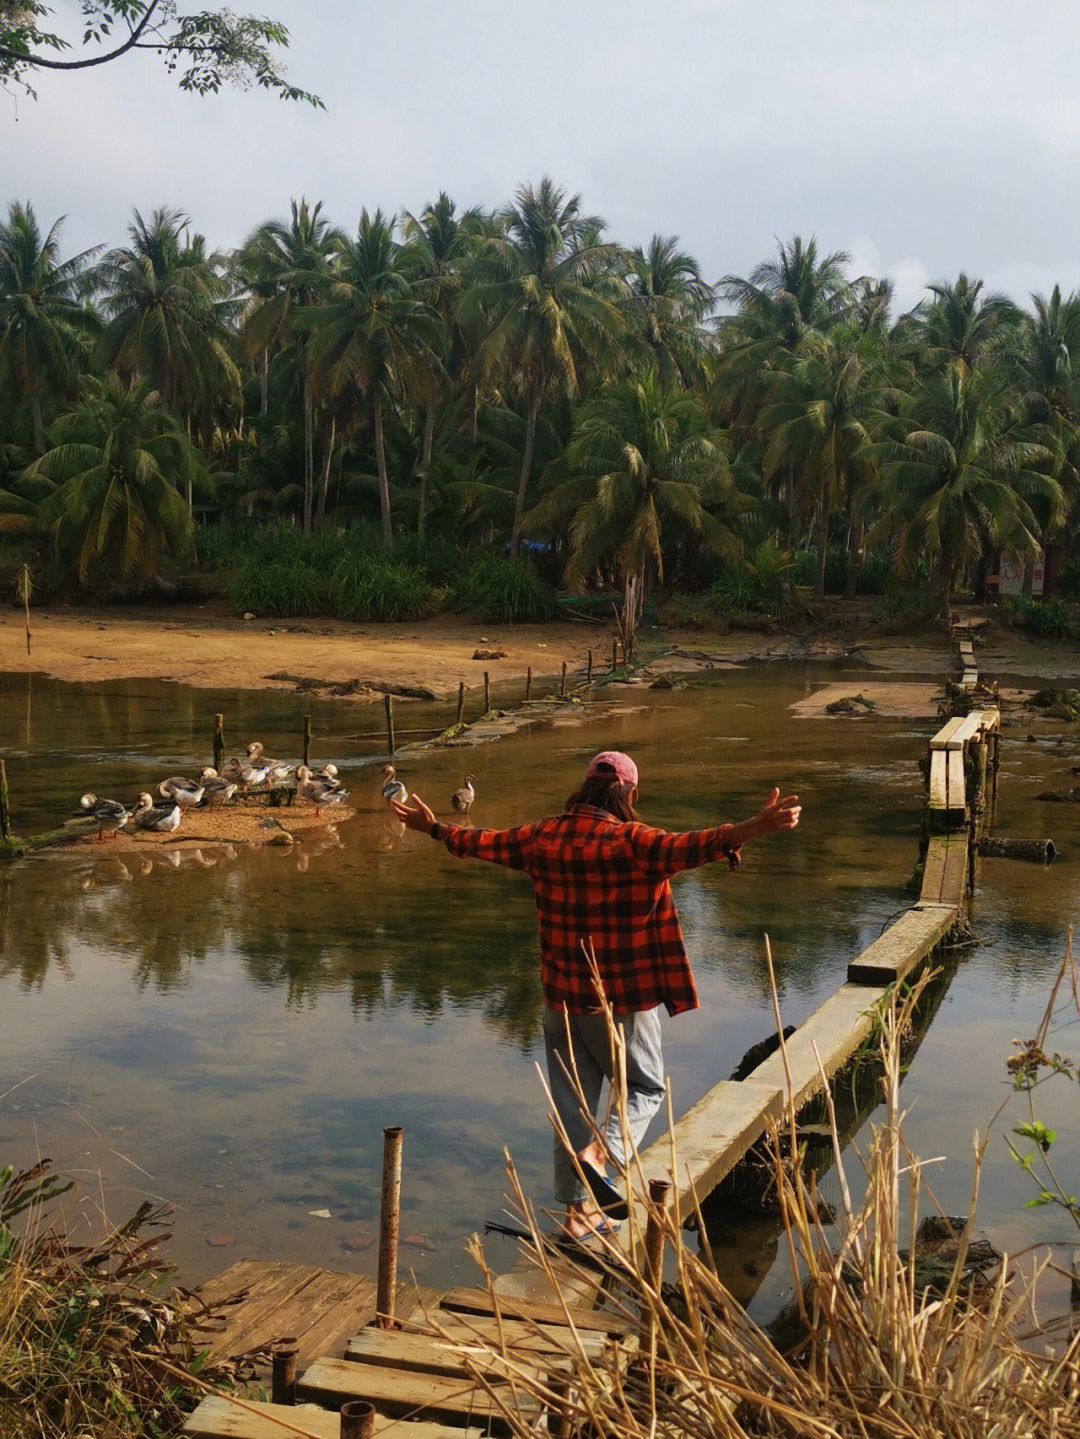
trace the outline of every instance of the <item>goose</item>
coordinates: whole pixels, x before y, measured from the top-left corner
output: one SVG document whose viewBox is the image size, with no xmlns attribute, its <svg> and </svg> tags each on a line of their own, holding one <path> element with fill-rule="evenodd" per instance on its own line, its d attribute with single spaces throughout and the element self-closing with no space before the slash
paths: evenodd
<svg viewBox="0 0 1080 1439">
<path fill-rule="evenodd" d="M 208 801 L 210 810 L 213 811 L 215 799 L 222 803 L 226 803 L 236 794 L 238 784 L 219 775 L 213 767 L 206 767 L 201 771 L 200 780 L 204 794 Z"/>
<path fill-rule="evenodd" d="M 122 803 L 105 798 L 99 798 L 89 792 L 80 797 L 80 807 L 98 823 L 98 841 L 102 841 L 106 832 L 112 833 L 113 838 L 131 817 L 131 813 Z"/>
<path fill-rule="evenodd" d="M 274 781 L 282 783 L 288 780 L 293 774 L 294 766 L 289 763 L 270 759 L 264 755 L 263 746 L 260 741 L 253 741 L 247 745 L 247 763 L 255 769 L 265 768 L 266 772 L 265 782 L 268 787 Z"/>
<path fill-rule="evenodd" d="M 235 757 L 226 762 L 221 771 L 221 776 L 230 781 L 235 781 L 238 787 L 251 788 L 257 788 L 265 784 L 269 772 L 266 766 L 260 765 L 254 765 Z"/>
<path fill-rule="evenodd" d="M 183 808 L 199 806 L 204 796 L 204 785 L 180 776 L 172 776 L 162 781 L 158 786 L 158 792 L 161 797 L 172 800 Z"/>
<path fill-rule="evenodd" d="M 136 826 L 149 831 L 162 832 L 173 832 L 178 828 L 181 820 L 181 807 L 177 804 L 154 807 L 152 797 L 147 791 L 139 794 L 139 802 L 133 816 Z"/>
<path fill-rule="evenodd" d="M 391 801 L 396 801 L 405 804 L 408 799 L 408 791 L 406 786 L 396 778 L 395 766 L 388 764 L 383 767 L 383 773 L 386 777 L 382 787 L 381 792 L 389 807 Z"/>
<path fill-rule="evenodd" d="M 332 788 L 340 787 L 339 771 L 335 764 L 329 762 L 312 770 L 312 778 L 322 782 Z"/>
<path fill-rule="evenodd" d="M 475 775 L 465 774 L 463 787 L 455 791 L 451 797 L 451 803 L 454 810 L 458 813 L 468 816 L 472 804 L 475 798 Z"/>
<path fill-rule="evenodd" d="M 349 791 L 328 786 L 324 782 L 314 779 L 309 767 L 301 765 L 296 768 L 297 794 L 315 805 L 316 816 L 318 816 L 322 803 L 343 803 L 348 796 Z"/>
</svg>

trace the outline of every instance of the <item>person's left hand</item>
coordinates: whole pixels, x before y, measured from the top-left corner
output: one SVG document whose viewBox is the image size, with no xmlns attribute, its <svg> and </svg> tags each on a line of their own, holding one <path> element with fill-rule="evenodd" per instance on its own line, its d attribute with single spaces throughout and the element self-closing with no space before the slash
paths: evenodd
<svg viewBox="0 0 1080 1439">
<path fill-rule="evenodd" d="M 435 816 L 432 810 L 415 794 L 410 794 L 410 799 L 415 808 L 393 799 L 389 802 L 393 811 L 408 829 L 429 833 L 431 828 L 435 821 Z"/>
</svg>

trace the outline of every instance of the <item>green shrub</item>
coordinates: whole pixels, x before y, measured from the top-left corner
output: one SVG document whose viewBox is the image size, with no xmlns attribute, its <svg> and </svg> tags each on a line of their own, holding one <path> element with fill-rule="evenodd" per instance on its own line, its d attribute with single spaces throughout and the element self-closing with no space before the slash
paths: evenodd
<svg viewBox="0 0 1080 1439">
<path fill-rule="evenodd" d="M 891 574 L 891 561 L 888 552 L 883 550 L 871 550 L 865 556 L 857 580 L 857 593 L 865 595 L 884 596 Z"/>
<path fill-rule="evenodd" d="M 433 611 L 435 598 L 433 587 L 421 571 L 403 561 L 380 555 L 362 553 L 342 558 L 334 572 L 333 589 L 336 610 L 340 617 L 357 621 L 402 621 L 420 618 Z"/>
<path fill-rule="evenodd" d="M 796 552 L 792 560 L 791 579 L 793 584 L 799 586 L 813 586 L 816 572 L 816 555 L 810 550 L 801 550 Z"/>
<path fill-rule="evenodd" d="M 692 628 L 705 627 L 719 615 L 720 611 L 715 593 L 710 591 L 703 593 L 674 592 L 664 600 L 662 617 L 665 625 L 673 627 L 688 627 Z"/>
<path fill-rule="evenodd" d="M 1065 599 L 1080 600 L 1080 559 L 1074 559 L 1061 565 L 1058 577 L 1057 586 L 1060 596 Z"/>
<path fill-rule="evenodd" d="M 1066 638 L 1073 634 L 1076 627 L 1067 605 L 1060 600 L 1043 600 L 1021 596 L 1012 597 L 1011 616 L 1013 623 L 1021 624 L 1035 635 L 1048 638 Z"/>
<path fill-rule="evenodd" d="M 896 586 L 888 591 L 874 608 L 873 617 L 876 622 L 884 627 L 900 631 L 924 626 L 935 618 L 940 605 L 940 595 L 924 587 L 906 587 Z"/>
<path fill-rule="evenodd" d="M 228 587 L 228 598 L 240 609 L 261 615 L 283 617 L 308 616 L 327 612 L 330 606 L 328 586 L 322 572 L 313 565 L 297 559 L 265 561 L 257 556 L 246 556 Z"/>
<path fill-rule="evenodd" d="M 543 582 L 528 563 L 520 558 L 489 555 L 476 560 L 463 571 L 453 587 L 453 607 L 467 612 L 480 619 L 495 622 L 539 622 L 553 618 L 558 613 L 554 592 Z"/>
</svg>

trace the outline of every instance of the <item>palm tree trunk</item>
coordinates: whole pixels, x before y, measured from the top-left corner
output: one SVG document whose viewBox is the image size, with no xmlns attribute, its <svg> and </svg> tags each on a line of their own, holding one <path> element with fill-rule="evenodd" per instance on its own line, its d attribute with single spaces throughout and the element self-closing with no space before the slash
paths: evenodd
<svg viewBox="0 0 1080 1439">
<path fill-rule="evenodd" d="M 525 508 L 525 503 L 531 469 L 540 396 L 538 389 L 529 395 L 525 441 L 519 485 L 516 499 L 512 545 L 512 554 L 519 555 L 521 542 L 520 527 Z"/>
<path fill-rule="evenodd" d="M 313 456 L 313 405 L 309 383 L 305 379 L 304 396 L 304 468 L 303 491 L 303 529 L 305 534 L 311 534 L 312 519 L 313 473 L 314 469 Z"/>
<path fill-rule="evenodd" d="M 817 540 L 817 549 L 815 573 L 815 585 L 814 592 L 815 598 L 821 599 L 824 595 L 824 581 L 828 541 L 828 519 L 827 508 L 823 502 L 819 519 L 819 530 Z"/>
<path fill-rule="evenodd" d="M 382 540 L 384 548 L 389 549 L 392 542 L 391 516 L 383 430 L 383 417 L 380 385 L 376 382 L 373 386 L 372 410 L 382 527 Z"/>
<path fill-rule="evenodd" d="M 45 438 L 42 414 L 40 393 L 35 390 L 31 397 L 31 408 L 33 427 L 35 452 L 38 457 L 45 453 Z"/>
<path fill-rule="evenodd" d="M 260 374 L 260 397 L 261 415 L 266 416 L 268 409 L 268 349 L 264 347 L 261 353 Z"/>
<path fill-rule="evenodd" d="M 315 521 L 315 528 L 322 529 L 324 522 L 331 463 L 335 445 L 336 431 L 336 418 L 331 416 L 329 432 L 324 453 L 318 486 Z"/>
<path fill-rule="evenodd" d="M 951 592 L 953 577 L 952 567 L 943 556 L 941 568 L 942 602 L 942 614 L 949 632 L 952 633 Z"/>
<path fill-rule="evenodd" d="M 865 525 L 861 522 L 852 526 L 849 539 L 848 552 L 848 564 L 845 591 L 846 598 L 854 598 L 857 592 L 857 587 L 862 561 L 862 551 Z"/>
<path fill-rule="evenodd" d="M 425 418 L 422 451 L 417 531 L 420 536 L 424 536 L 428 500 L 429 480 L 433 442 L 435 411 L 434 400 L 431 396 L 425 408 Z"/>
</svg>

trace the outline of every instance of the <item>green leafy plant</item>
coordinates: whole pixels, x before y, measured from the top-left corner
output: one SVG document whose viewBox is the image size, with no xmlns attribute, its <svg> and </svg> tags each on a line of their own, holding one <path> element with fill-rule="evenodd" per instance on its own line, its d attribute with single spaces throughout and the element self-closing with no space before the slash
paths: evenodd
<svg viewBox="0 0 1080 1439">
<path fill-rule="evenodd" d="M 436 601 L 433 587 L 422 572 L 404 562 L 380 556 L 362 554 L 345 558 L 339 565 L 333 577 L 333 593 L 337 613 L 343 618 L 358 621 L 397 621 L 417 619 L 431 612 Z"/>
<path fill-rule="evenodd" d="M 539 577 L 527 562 L 519 558 L 488 555 L 474 562 L 463 572 L 454 589 L 453 606 L 484 620 L 503 622 L 539 622 L 553 618 L 557 609 L 554 593 Z"/>
</svg>

